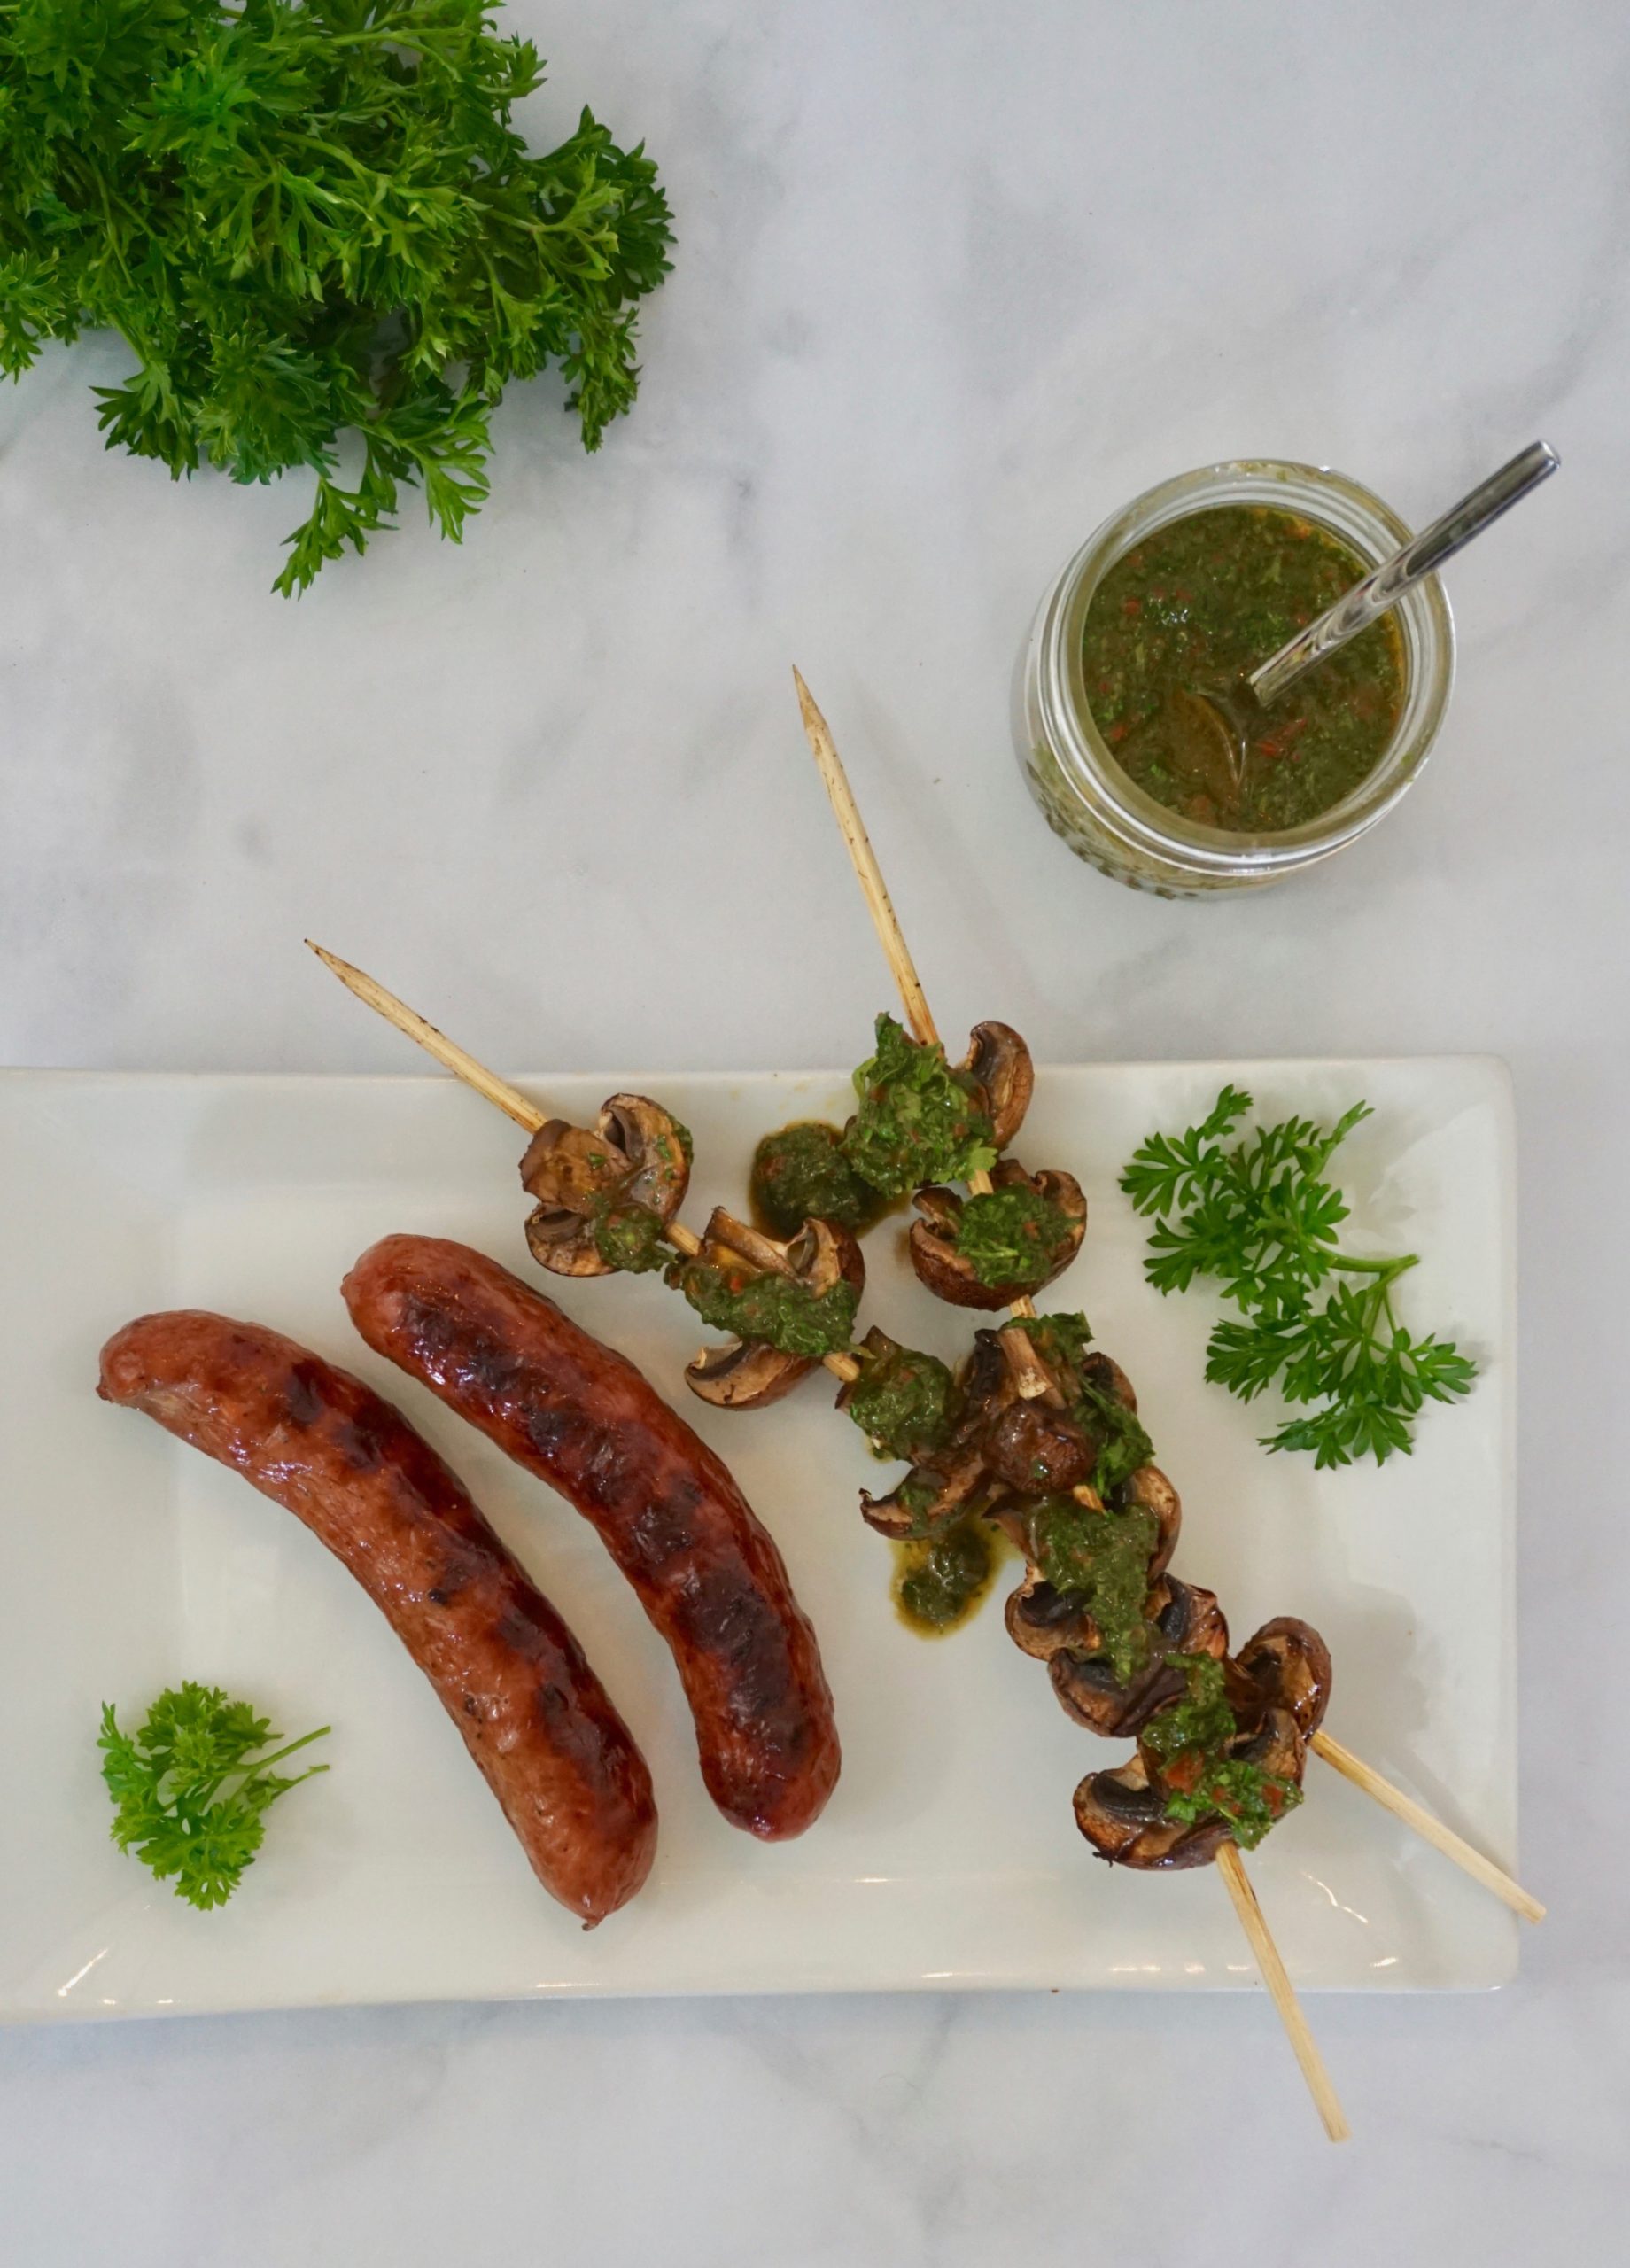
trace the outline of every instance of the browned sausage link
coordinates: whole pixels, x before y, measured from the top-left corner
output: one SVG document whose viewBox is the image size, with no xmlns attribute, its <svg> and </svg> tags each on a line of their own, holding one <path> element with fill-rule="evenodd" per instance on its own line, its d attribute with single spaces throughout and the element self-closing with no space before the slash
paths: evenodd
<svg viewBox="0 0 1630 2268">
<path fill-rule="evenodd" d="M 650 1778 L 642 1757 L 569 1629 L 493 1534 L 455 1477 L 396 1410 L 363 1384 L 273 1331 L 205 1312 L 145 1316 L 120 1331 L 102 1350 L 101 1397 L 144 1410 L 170 1432 L 232 1468 L 301 1520 L 342 1562 L 384 1613 L 454 1720 L 546 1889 L 591 1927 L 634 1896 L 650 1871 L 657 1831 Z"/>
<path fill-rule="evenodd" d="M 695 1720 L 703 1779 L 716 1804 L 732 1822 L 768 1839 L 797 1835 L 819 1815 L 838 1776 L 840 1755 L 830 1697 L 812 1630 L 795 1601 L 780 1556 L 723 1464 L 625 1358 L 578 1327 L 555 1306 L 483 1255 L 454 1242 L 393 1235 L 366 1252 L 343 1285 L 352 1317 L 368 1343 L 431 1388 L 528 1470 L 561 1491 L 593 1522 L 673 1654 Z"/>
</svg>

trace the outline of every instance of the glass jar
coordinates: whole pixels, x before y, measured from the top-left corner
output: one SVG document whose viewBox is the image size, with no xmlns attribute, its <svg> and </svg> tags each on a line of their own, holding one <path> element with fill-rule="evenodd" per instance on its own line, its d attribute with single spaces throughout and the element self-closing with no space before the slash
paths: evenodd
<svg viewBox="0 0 1630 2268">
<path fill-rule="evenodd" d="M 1399 801 L 1424 763 L 1442 719 L 1454 679 L 1454 632 L 1448 600 L 1435 575 L 1413 587 L 1393 610 L 1405 647 L 1406 695 L 1393 740 L 1376 766 L 1347 797 L 1310 822 L 1278 833 L 1244 833 L 1205 826 L 1168 810 L 1140 789 L 1119 766 L 1093 722 L 1083 679 L 1083 639 L 1087 610 L 1103 575 L 1154 529 L 1197 511 L 1225 506 L 1269 505 L 1302 515 L 1331 530 L 1370 564 L 1378 564 L 1409 539 L 1411 531 L 1378 498 L 1337 472 L 1294 463 L 1263 460 L 1227 462 L 1179 476 L 1145 493 L 1101 526 L 1069 563 L 1043 602 L 1026 651 L 1018 689 L 1016 738 L 1021 765 L 1032 794 L 1052 827 L 1079 856 L 1115 880 L 1170 897 L 1266 885 L 1321 861 L 1367 832 Z"/>
</svg>

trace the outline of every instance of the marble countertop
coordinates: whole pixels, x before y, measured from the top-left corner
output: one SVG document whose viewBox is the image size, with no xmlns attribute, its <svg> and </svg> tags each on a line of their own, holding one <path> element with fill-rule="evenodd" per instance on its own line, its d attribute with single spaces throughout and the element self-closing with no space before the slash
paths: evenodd
<svg viewBox="0 0 1630 2268">
<path fill-rule="evenodd" d="M 1552 1908 L 1510 1990 L 1486 1999 L 1320 1999 L 1314 2021 L 1357 2133 L 1339 2154 L 1323 2142 L 1264 2000 L 990 1996 L 415 2008 L 0 2034 L 0 2211 L 15 2268 L 547 2260 L 676 2268 L 1082 2261 L 1332 2264 L 1610 2254 L 1630 2109 L 1630 2001 L 1621 1915 L 1629 1852 L 1613 1601 L 1630 1565 L 1617 1472 L 1630 1115 L 1629 781 L 1620 677 L 1626 578 L 1630 19 L 1603 0 L 1388 0 L 1344 17 L 1276 0 L 1034 0 L 916 10 L 872 0 L 609 0 L 594 11 L 515 0 L 506 12 L 561 59 L 530 123 L 556 136 L 584 102 L 651 144 L 678 211 L 677 268 L 647 315 L 638 410 L 585 460 L 547 384 L 513 393 L 501 416 L 493 500 L 458 552 L 406 525 L 292 607 L 267 594 L 295 502 L 103 454 L 87 390 L 124 367 L 106 340 L 86 340 L 0 398 L 0 1062 L 180 1068 L 409 1069 L 402 1044 L 350 1008 L 299 945 L 309 932 L 369 967 L 496 1064 L 796 1066 L 850 1060 L 883 975 L 798 740 L 787 669 L 801 664 L 838 731 L 930 988 L 950 1025 L 999 1012 L 1046 1058 L 1492 1051 L 1514 1068 L 1522 1164 L 1522 1731 L 1525 1875 Z M 1539 432 L 1561 450 L 1564 475 L 1452 570 L 1462 679 L 1436 760 L 1395 818 L 1332 867 L 1273 894 L 1195 906 L 1134 897 L 1079 867 L 1044 831 L 1014 775 L 1006 714 L 1013 663 L 1044 582 L 1106 512 L 1174 470 L 1254 452 L 1331 462 L 1420 520 Z"/>
</svg>

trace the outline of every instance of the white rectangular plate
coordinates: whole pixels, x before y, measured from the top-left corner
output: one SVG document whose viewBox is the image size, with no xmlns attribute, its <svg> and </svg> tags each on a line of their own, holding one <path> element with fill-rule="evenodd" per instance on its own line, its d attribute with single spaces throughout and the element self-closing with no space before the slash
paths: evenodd
<svg viewBox="0 0 1630 2268">
<path fill-rule="evenodd" d="M 795 1844 L 765 1848 L 722 1823 L 706 1800 L 672 1665 L 586 1523 L 356 1340 L 338 1293 L 347 1264 L 386 1231 L 453 1235 L 528 1273 L 514 1126 L 448 1080 L 0 1075 L 0 1593 L 9 1603 L 0 1675 L 6 1860 L 0 1870 L 0 2015 L 33 2018 L 451 1998 L 952 1986 L 1226 1988 L 1254 1976 L 1215 1871 L 1150 1878 L 1094 1863 L 1073 1825 L 1076 1779 L 1125 1752 L 1075 1728 L 1003 1631 L 998 1595 L 960 1635 L 925 1643 L 895 1619 L 889 1550 L 858 1518 L 856 1489 L 879 1473 L 819 1378 L 770 1411 L 726 1417 L 691 1400 L 679 1376 L 700 1334 L 683 1304 L 650 1278 L 547 1285 L 578 1319 L 630 1354 L 731 1464 L 779 1543 L 820 1636 L 846 1748 L 842 1783 L 818 1827 Z M 1084 1251 L 1047 1303 L 1082 1309 L 1136 1382 L 1158 1456 L 1185 1500 L 1178 1569 L 1219 1593 L 1237 1639 L 1281 1612 L 1320 1626 L 1337 1664 L 1331 1730 L 1503 1863 L 1515 1859 L 1513 1569 L 1513 1142 L 1507 1075 L 1486 1059 L 1113 1067 L 1044 1070 L 1021 1145 L 1026 1161 L 1075 1169 L 1091 1200 Z M 147 1421 L 94 1399 L 98 1345 L 135 1313 L 186 1304 L 269 1323 L 376 1384 L 446 1455 L 579 1636 L 652 1764 L 663 1826 L 654 1878 L 632 1907 L 586 1935 L 543 1894 L 431 1690 L 344 1572 L 292 1518 Z M 1330 1475 L 1255 1445 L 1276 1415 L 1201 1382 L 1210 1298 L 1160 1299 L 1141 1279 L 1144 1232 L 1114 1184 L 1137 1141 L 1200 1115 L 1227 1075 L 1271 1113 L 1331 1116 L 1361 1095 L 1377 1108 L 1339 1155 L 1357 1241 L 1423 1254 L 1403 1289 L 1410 1322 L 1455 1336 L 1483 1366 L 1469 1402 L 1426 1413 L 1414 1457 Z M 1303 1806 L 1250 1862 L 1289 1969 L 1302 1988 L 1482 1988 L 1514 1973 L 1511 1915 L 1316 1760 Z M 198 1914 L 112 1845 L 94 1737 L 105 1698 L 133 1722 L 162 1686 L 187 1676 L 226 1685 L 291 1734 L 328 1720 L 330 1769 L 274 1812 L 264 1851 L 226 1908 Z M 840 1077 L 671 1076 L 646 1083 L 695 1130 L 698 1165 L 687 1218 L 741 1193 L 756 1137 L 794 1116 L 845 1114 Z M 954 1355 L 967 1324 L 916 1286 L 891 1223 L 870 1239 L 867 1315 L 904 1340 Z M 566 1077 L 532 1090 L 578 1120 L 627 1081 Z"/>
</svg>

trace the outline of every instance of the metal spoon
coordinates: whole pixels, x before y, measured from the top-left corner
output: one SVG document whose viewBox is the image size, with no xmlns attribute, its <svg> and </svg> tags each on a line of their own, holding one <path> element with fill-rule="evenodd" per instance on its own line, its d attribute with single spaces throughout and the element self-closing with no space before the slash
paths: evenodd
<svg viewBox="0 0 1630 2268">
<path fill-rule="evenodd" d="M 1260 707 L 1266 707 L 1308 670 L 1354 638 L 1392 607 L 1409 588 L 1444 563 L 1559 468 L 1560 457 L 1548 444 L 1539 440 L 1523 451 L 1349 591 L 1316 620 L 1245 678 L 1244 682 Z"/>
</svg>

